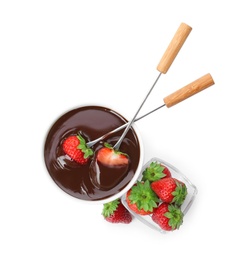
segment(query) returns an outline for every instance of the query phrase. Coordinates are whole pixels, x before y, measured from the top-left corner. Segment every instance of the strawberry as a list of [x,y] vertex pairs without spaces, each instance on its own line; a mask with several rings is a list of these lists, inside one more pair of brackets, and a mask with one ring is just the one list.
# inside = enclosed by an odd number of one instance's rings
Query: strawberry
[[88,147],[87,146],[85,140],[82,136],[78,134],[79,135],[74,135],[70,136],[64,140],[63,145],[63,150],[71,159],[80,164],[86,164],[89,158],[89,157],[93,155],[93,150]]
[[171,177],[171,174],[168,168],[160,163],[156,162],[151,162],[151,163],[143,172],[143,176],[142,180],[145,181],[145,180],[149,180],[150,182],[159,180],[160,179],[166,177]]
[[165,203],[163,203],[159,205],[158,208],[155,208],[152,215],[152,220],[156,223],[164,230],[168,231],[172,231],[176,229],[179,229],[180,226],[183,222],[183,214],[179,207],[171,204]]
[[102,215],[104,216],[105,220],[111,223],[123,223],[127,224],[131,222],[132,221],[132,217],[128,210],[126,209],[119,199],[118,199],[111,202],[104,204],[103,207]]
[[171,175],[171,173],[167,167],[163,166],[161,167],[165,167],[163,171],[163,172],[166,176],[164,177],[169,177],[167,178],[172,177]]
[[172,203],[173,203],[179,206],[182,205],[185,199],[187,194],[187,190],[186,185],[182,182],[174,178],[170,177],[171,178],[164,178],[157,181],[151,183],[151,187],[152,189],[163,202]]
[[98,151],[97,156],[97,161],[98,161],[103,164],[113,166],[123,165],[127,165],[129,164],[129,160],[128,155],[119,151],[114,150],[112,146],[110,144],[106,143],[105,142],[104,147],[103,147]]
[[152,213],[154,208],[157,207],[157,202],[159,202],[158,198],[151,188],[150,184],[148,180],[144,182],[139,182],[139,181],[127,192],[126,197],[126,201],[130,209],[134,212],[141,215],[148,215]]

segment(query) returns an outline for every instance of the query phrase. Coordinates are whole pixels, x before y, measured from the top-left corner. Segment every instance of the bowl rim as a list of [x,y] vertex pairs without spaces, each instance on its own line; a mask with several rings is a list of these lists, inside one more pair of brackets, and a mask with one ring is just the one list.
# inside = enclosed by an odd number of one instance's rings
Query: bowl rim
[[[138,166],[135,173],[133,177],[127,185],[117,193],[109,197],[104,198],[99,200],[86,200],[75,197],[69,194],[59,187],[57,188],[60,190],[66,195],[78,200],[83,201],[83,203],[92,205],[99,204],[104,204],[115,200],[121,197],[132,187],[139,177],[141,173],[142,168],[144,161],[144,147],[142,137],[138,127],[133,122],[132,126],[137,136],[140,149],[140,154],[139,159]],[[129,121],[127,117],[125,117],[123,113],[120,112],[120,110],[116,109],[112,106],[109,106],[100,102],[95,104],[93,103],[87,103],[78,105],[67,109],[54,118],[50,124],[49,125],[48,129],[45,134],[43,143],[42,152],[43,163],[44,167],[50,178],[53,183],[55,183],[53,179],[51,178],[49,173],[45,164],[44,153],[44,148],[47,136],[51,128],[58,119],[66,113],[78,108],[90,106],[98,106],[106,108],[114,111],[125,118],[128,122]]]

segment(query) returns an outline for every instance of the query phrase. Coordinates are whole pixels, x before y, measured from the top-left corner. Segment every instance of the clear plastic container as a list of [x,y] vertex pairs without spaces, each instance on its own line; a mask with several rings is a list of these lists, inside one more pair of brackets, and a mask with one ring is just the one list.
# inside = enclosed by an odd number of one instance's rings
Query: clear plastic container
[[[182,173],[176,168],[172,165],[165,161],[161,159],[157,158],[154,157],[146,163],[143,167],[140,175],[138,179],[139,180],[141,180],[143,171],[153,162],[158,162],[162,164],[167,167],[170,171],[172,176],[173,177],[179,180],[180,180],[186,185],[188,193],[184,202],[181,206],[181,210],[185,216],[188,211],[190,208],[194,200],[197,193],[197,189],[195,185],[191,183],[191,181]],[[170,232],[171,231],[166,231],[162,229],[153,221],[152,220],[151,215],[145,215],[145,216],[137,214],[130,209],[126,201],[126,194],[124,194],[121,199],[121,200],[123,204],[134,217],[149,227],[160,232],[165,234]]]

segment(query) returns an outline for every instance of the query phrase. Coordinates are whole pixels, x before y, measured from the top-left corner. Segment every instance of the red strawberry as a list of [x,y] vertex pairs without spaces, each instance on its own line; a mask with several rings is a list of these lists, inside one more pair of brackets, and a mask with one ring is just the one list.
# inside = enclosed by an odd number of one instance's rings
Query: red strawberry
[[159,179],[167,177],[171,177],[171,174],[168,168],[160,163],[156,162],[151,162],[151,164],[145,169],[143,173],[143,177],[142,180],[149,180],[150,182],[159,180]]
[[171,175],[171,173],[168,168],[162,165],[164,167],[165,167],[163,171],[163,172],[166,176],[164,177],[169,177],[167,178],[172,177]]
[[186,197],[187,193],[187,189],[185,184],[180,181],[176,179],[171,177],[172,178],[164,178],[154,182],[150,184],[153,191],[154,191],[163,202],[172,203],[174,203],[179,206],[183,203]]
[[150,184],[148,180],[144,182],[139,182],[139,181],[127,192],[126,197],[126,201],[130,209],[134,212],[141,215],[148,215],[152,213],[154,208],[157,207],[157,202],[159,202],[158,198],[151,188]]
[[102,214],[104,217],[106,221],[113,223],[123,223],[127,224],[131,222],[132,221],[132,217],[128,210],[126,209],[119,199],[118,199],[111,202],[104,204]]
[[114,150],[112,146],[107,143],[104,144],[105,147],[103,147],[98,151],[97,156],[97,160],[103,164],[113,166],[123,165],[127,165],[129,162],[129,160],[128,155],[119,151]]
[[83,137],[79,135],[72,135],[65,139],[63,143],[63,149],[66,154],[73,160],[78,163],[82,164],[86,164],[90,156],[93,155],[93,150],[88,147],[87,146],[85,141]]
[[152,220],[156,223],[164,230],[168,231],[172,231],[179,228],[180,226],[183,222],[183,214],[179,207],[171,204],[165,203],[163,203],[158,206],[159,207],[154,209],[152,217]]

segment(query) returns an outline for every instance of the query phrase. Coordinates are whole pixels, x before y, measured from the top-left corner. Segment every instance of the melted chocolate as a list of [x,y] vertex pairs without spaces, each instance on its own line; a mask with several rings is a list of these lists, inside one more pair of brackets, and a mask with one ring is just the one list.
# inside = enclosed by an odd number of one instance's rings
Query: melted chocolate
[[[106,190],[108,190],[112,188],[118,184],[126,175],[128,171],[128,164],[119,165],[115,166],[106,165],[100,162],[95,158],[91,162],[89,170],[90,169],[89,173],[91,182],[99,189]],[[110,177],[113,176],[113,178]]]
[[[104,167],[101,165],[97,165],[96,155],[85,165],[80,165],[69,158],[64,152],[62,148],[62,142],[69,136],[81,132],[87,142],[95,139],[114,129],[127,122],[121,115],[110,109],[98,106],[87,106],[75,109],[68,112],[59,118],[52,126],[47,136],[44,148],[44,158],[47,169],[52,178],[59,187],[67,193],[77,198],[85,200],[100,200],[111,196],[117,193],[127,185],[133,177],[138,166],[140,154],[140,149],[138,139],[134,130],[130,129],[123,141],[120,147],[120,151],[129,155],[130,161],[128,168],[124,172],[122,169],[114,167],[113,169],[106,168],[101,168],[102,172],[102,176],[94,176],[94,167]],[[123,130],[111,135],[106,139],[96,144],[92,148],[95,152],[103,146],[103,142],[107,142],[114,145],[120,137]]]

